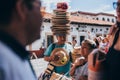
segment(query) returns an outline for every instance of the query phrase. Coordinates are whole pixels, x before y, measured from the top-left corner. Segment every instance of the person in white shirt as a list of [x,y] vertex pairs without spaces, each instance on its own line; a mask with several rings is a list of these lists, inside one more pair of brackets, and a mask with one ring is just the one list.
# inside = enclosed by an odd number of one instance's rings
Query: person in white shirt
[[93,41],[89,39],[86,39],[82,41],[81,48],[81,57],[77,58],[73,64],[72,68],[71,66],[70,75],[76,80],[88,80],[88,56],[92,51],[93,50],[96,48],[97,48],[96,43]]

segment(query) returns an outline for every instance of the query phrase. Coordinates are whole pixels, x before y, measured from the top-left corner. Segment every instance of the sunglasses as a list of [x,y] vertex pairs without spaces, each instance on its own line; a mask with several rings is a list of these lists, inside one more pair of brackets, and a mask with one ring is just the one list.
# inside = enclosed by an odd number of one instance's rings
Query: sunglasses
[[120,3],[118,2],[113,2],[113,8],[116,9],[119,7],[120,7]]

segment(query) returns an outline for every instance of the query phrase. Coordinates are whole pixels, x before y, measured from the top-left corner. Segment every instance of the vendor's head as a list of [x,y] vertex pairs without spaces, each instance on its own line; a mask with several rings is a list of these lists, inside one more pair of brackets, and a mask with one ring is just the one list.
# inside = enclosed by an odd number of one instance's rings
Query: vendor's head
[[67,38],[67,34],[61,33],[57,33],[59,34],[55,34],[55,35],[57,39],[59,44],[64,44],[66,42]]

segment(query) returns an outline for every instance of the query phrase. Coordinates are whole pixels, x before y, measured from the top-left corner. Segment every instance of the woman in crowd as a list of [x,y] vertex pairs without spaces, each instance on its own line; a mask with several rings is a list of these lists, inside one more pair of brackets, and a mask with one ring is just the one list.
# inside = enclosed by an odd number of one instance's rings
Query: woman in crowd
[[116,10],[117,16],[117,23],[111,27],[110,32],[109,36],[110,34],[110,47],[108,52],[106,56],[106,61],[107,67],[106,65],[107,69],[107,77],[108,79],[106,80],[120,80],[120,0],[117,0],[117,2],[114,2],[113,5]]
[[70,72],[71,76],[73,76],[75,80],[87,80],[88,76],[88,56],[91,52],[92,50],[96,48],[96,43],[94,41],[87,39],[83,41],[82,40],[81,51],[82,57],[76,59],[76,60],[71,68]]

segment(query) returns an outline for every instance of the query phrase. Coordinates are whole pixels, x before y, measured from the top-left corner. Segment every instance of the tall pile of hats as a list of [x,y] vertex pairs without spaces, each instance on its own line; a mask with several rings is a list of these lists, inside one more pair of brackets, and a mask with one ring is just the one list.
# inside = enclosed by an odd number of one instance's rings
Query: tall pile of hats
[[57,2],[57,9],[53,10],[53,14],[52,18],[51,22],[52,20],[52,25],[51,29],[54,35],[55,34],[69,34],[70,32],[70,18],[69,20],[70,16],[69,12],[67,12],[68,7],[67,3],[63,2],[59,2],[58,4]]

